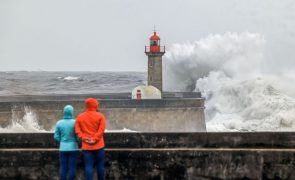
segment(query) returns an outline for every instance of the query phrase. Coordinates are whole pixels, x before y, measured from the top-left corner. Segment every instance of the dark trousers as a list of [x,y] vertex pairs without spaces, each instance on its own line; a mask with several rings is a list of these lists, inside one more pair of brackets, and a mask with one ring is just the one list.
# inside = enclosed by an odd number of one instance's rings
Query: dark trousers
[[85,174],[86,180],[92,180],[93,178],[93,166],[95,162],[97,172],[97,176],[98,180],[104,180],[105,173],[104,164],[105,153],[104,149],[100,149],[98,150],[83,150],[83,154],[85,167]]
[[69,179],[70,180],[74,180],[76,175],[76,162],[78,154],[78,151],[60,151],[60,178],[61,180],[65,180]]

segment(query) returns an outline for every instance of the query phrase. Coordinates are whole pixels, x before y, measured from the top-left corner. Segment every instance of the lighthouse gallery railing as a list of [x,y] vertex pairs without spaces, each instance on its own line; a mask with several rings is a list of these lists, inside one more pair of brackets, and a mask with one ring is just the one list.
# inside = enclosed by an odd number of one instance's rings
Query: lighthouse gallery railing
[[[145,46],[145,53],[150,53],[151,52],[150,47],[151,46]],[[162,53],[165,53],[165,46],[160,46],[160,51],[158,52]]]

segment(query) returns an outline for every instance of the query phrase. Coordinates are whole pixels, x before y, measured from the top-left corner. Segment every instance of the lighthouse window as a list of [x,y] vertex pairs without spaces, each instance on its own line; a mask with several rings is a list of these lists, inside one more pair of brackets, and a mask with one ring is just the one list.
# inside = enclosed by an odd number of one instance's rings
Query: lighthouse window
[[150,67],[153,67],[153,61],[150,61],[149,64]]
[[151,40],[151,46],[158,46],[157,40]]

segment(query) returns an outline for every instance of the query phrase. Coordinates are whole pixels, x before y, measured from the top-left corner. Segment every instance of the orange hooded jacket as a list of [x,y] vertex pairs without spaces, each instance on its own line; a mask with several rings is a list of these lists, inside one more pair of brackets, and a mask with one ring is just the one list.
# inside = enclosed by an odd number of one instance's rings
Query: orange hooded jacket
[[[102,148],[105,146],[103,137],[106,126],[106,122],[105,118],[103,114],[97,111],[99,104],[97,100],[93,98],[89,98],[85,100],[86,107],[86,111],[80,114],[76,119],[75,127],[75,131],[77,135],[82,141],[82,150],[97,150]],[[89,143],[88,140],[94,141],[93,145]]]

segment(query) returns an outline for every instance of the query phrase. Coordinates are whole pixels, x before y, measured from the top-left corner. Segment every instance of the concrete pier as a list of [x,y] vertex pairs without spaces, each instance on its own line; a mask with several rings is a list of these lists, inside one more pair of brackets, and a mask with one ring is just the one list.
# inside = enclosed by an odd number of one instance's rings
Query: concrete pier
[[84,100],[88,97],[93,97],[99,99],[100,103],[100,111],[104,113],[107,119],[107,129],[120,129],[127,128],[135,131],[148,132],[202,132],[206,131],[204,112],[204,100],[199,93],[163,93],[163,99],[131,100],[131,93],[119,93],[115,94],[111,94],[100,94],[66,95],[21,96],[1,97],[0,100],[0,125],[3,127],[7,126],[10,122],[11,118],[22,119],[25,112],[25,108],[29,108],[37,117],[39,125],[46,130],[51,130],[57,121],[62,118],[62,110],[65,105],[70,104],[74,106],[75,110],[75,117],[85,109]]
[[[256,133],[106,133],[105,137],[106,143],[106,179],[167,179],[171,180],[188,179],[289,179],[295,179],[295,140],[295,133],[289,132],[258,132]],[[57,144],[54,142],[52,133],[29,133],[17,134],[1,133],[0,138],[0,175],[1,179],[58,179],[58,153]],[[82,157],[80,157],[77,172],[78,179],[83,179],[83,166]]]

